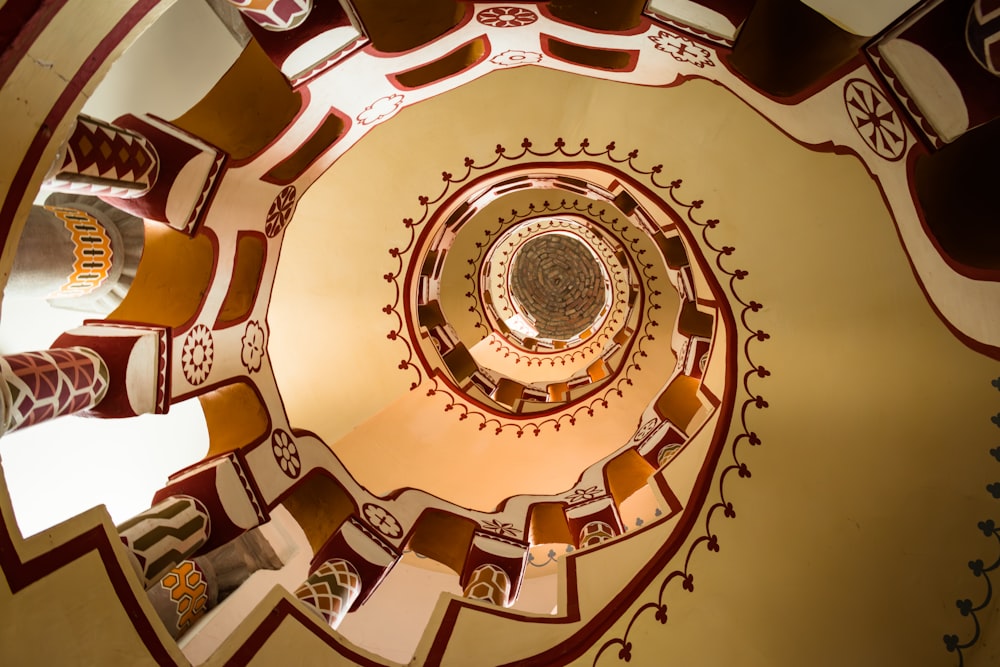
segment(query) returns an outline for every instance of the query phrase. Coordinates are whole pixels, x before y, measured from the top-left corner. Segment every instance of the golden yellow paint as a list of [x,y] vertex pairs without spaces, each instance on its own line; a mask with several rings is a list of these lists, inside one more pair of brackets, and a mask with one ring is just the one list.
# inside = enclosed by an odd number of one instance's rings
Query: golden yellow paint
[[205,140],[228,153],[233,159],[247,158],[261,150],[277,136],[297,114],[302,104],[301,94],[292,91],[290,85],[257,43],[252,39],[235,63],[201,101],[184,114],[172,122],[179,127]]
[[570,531],[562,503],[547,502],[534,505],[531,509],[529,524],[529,531],[531,544],[563,543],[572,544],[574,540]]
[[558,40],[553,38],[549,40],[548,45],[552,55],[560,59],[586,66],[609,70],[624,70],[628,68],[631,58],[628,52],[588,47]]
[[391,4],[380,0],[355,0],[352,4],[373,46],[380,51],[395,52],[406,51],[428,42],[446,32],[459,23],[466,10],[465,4],[454,0],[395,0]]
[[325,151],[332,146],[343,133],[345,124],[341,118],[335,115],[329,115],[311,136],[294,152],[276,165],[264,176],[264,180],[272,181],[278,183],[289,183],[299,176]]
[[657,398],[654,408],[657,414],[670,421],[681,429],[685,431],[697,412],[703,406],[697,395],[700,383],[698,379],[683,375],[678,375],[670,383],[661,396]]
[[266,408],[261,402],[257,394],[245,382],[233,383],[198,396],[204,415],[209,437],[209,450],[205,458],[210,458],[230,452],[253,442],[267,433],[270,422]]
[[239,321],[246,317],[253,305],[262,272],[266,246],[260,237],[247,235],[238,239],[232,276],[230,281],[229,288],[221,306],[217,322],[219,328]]
[[621,506],[624,501],[634,493],[645,486],[650,476],[655,472],[655,468],[634,449],[629,449],[613,459],[605,466],[605,475],[609,490],[617,506]]
[[418,518],[408,543],[407,547],[415,552],[433,559],[451,568],[457,573],[461,573],[473,538],[473,534],[478,525],[475,521],[434,509],[427,509]]
[[157,223],[147,223],[145,229],[145,243],[142,257],[133,284],[124,300],[107,319],[177,327],[189,321],[197,313],[212,276],[214,252],[213,243],[204,233],[191,238],[182,232]]
[[305,478],[295,486],[291,494],[282,500],[282,504],[292,515],[305,533],[315,555],[328,539],[350,515],[357,512],[347,492],[329,476],[322,474],[314,474]]
[[458,49],[435,61],[426,65],[395,75],[396,80],[405,87],[416,88],[424,86],[461,72],[481,59],[485,52],[485,38],[479,38],[462,46]]

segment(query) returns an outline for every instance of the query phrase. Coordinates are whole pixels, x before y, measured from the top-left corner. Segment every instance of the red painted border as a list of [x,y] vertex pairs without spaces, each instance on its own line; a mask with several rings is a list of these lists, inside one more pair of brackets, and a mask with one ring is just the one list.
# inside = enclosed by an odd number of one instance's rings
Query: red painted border
[[[111,29],[95,47],[66,85],[39,126],[12,180],[0,209],[0,246],[5,246],[18,208],[31,180],[52,137],[52,133],[110,54],[133,28],[155,7],[160,4],[160,0],[139,0]],[[13,46],[0,57],[0,85],[5,84],[11,73],[30,46],[64,4],[66,0],[55,0],[43,6],[44,11],[36,13],[14,41]]]
[[[373,57],[385,59],[393,59],[412,54],[425,49],[434,44],[443,40],[459,31],[472,21],[475,15],[473,3],[468,3],[464,16],[454,26],[438,36],[429,41],[405,51],[392,52],[388,52],[377,50],[370,42],[360,50]],[[364,32],[364,26],[362,26],[362,32]]]
[[[418,90],[425,87],[438,84],[461,75],[480,64],[492,54],[492,44],[487,34],[483,34],[463,44],[434,60],[420,65],[415,66],[403,71],[385,75],[388,81],[397,89],[403,91]],[[474,61],[466,65],[454,73],[445,76],[414,87],[404,85],[398,80],[398,76],[402,75],[430,66],[475,43],[480,43],[483,47],[483,53]]]
[[578,30],[600,35],[614,35],[627,36],[643,34],[647,31],[652,21],[650,17],[644,12],[640,15],[637,25],[632,28],[621,31],[605,30],[584,26],[567,21],[553,15],[550,10],[546,1],[544,4],[538,3],[536,7],[540,14],[552,22]]
[[[27,561],[22,561],[10,535],[11,525],[4,521],[0,533],[0,565],[12,593],[16,593],[42,578],[93,551],[97,551],[113,588],[142,641],[150,651],[151,657],[160,665],[179,665],[167,650],[145,610],[138,600],[124,571],[119,565],[110,539],[102,526],[96,526],[60,545]],[[40,125],[8,189],[0,211],[0,243],[6,244],[16,211],[51,137],[51,133],[110,54],[142,19],[159,4],[159,0],[139,0],[111,29],[94,48],[67,84]],[[0,57],[0,84],[6,83],[13,69],[30,46],[64,4],[66,0],[56,0],[43,4],[14,39],[12,44]],[[0,11],[13,11],[16,0],[11,0]],[[0,18],[9,18],[11,14],[0,14]],[[24,10],[23,2],[18,8]]]
[[263,255],[261,262],[261,269],[256,282],[251,300],[251,305],[243,315],[236,319],[223,321],[219,312],[212,327],[212,331],[227,329],[245,322],[250,319],[256,305],[259,291],[264,278],[268,254],[268,239],[262,232],[251,230],[241,230],[237,232],[234,244],[235,251],[228,289],[221,303],[225,303],[226,298],[233,288],[233,276],[238,265],[240,250],[240,239],[247,237],[257,238],[262,243]]
[[[575,43],[544,33],[539,33],[540,48],[546,56],[563,63],[582,68],[608,72],[625,73],[634,71],[637,66],[640,50],[610,48],[606,47],[596,47]],[[571,60],[555,55],[551,50],[551,45],[554,41],[569,46],[573,46],[587,51],[594,52],[618,53],[627,54],[629,58],[627,64],[620,68],[611,68],[599,67]]]
[[[284,160],[279,161],[260,177],[260,180],[266,182],[281,186],[285,186],[294,183],[307,171],[311,168],[348,135],[353,125],[353,120],[340,110],[330,106],[328,115],[317,125],[305,140],[299,142],[297,148],[289,152]],[[330,116],[334,116],[342,120],[344,124],[341,133],[325,148],[293,177],[289,179],[279,179],[270,176],[271,171],[283,163],[306,144],[315,135]],[[267,149],[275,143],[291,129],[308,106],[308,89],[304,88],[300,91],[304,97],[304,103],[298,115],[291,121],[286,129],[268,145]]]

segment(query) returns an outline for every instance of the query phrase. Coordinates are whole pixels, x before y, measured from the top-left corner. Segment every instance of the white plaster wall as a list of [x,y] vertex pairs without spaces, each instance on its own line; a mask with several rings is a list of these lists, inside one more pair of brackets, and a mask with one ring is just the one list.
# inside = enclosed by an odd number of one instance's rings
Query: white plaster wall
[[235,61],[242,49],[204,0],[179,0],[135,42],[113,66],[83,110],[85,114],[109,121],[125,113],[150,113],[169,120],[177,118],[203,97]]

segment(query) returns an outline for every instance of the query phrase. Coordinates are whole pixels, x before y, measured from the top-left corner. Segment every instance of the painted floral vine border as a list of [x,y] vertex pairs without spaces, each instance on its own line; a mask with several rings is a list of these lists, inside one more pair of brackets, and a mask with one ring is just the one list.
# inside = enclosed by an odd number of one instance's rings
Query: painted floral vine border
[[[975,577],[985,578],[986,590],[982,601],[974,606],[972,600],[968,598],[956,600],[956,606],[963,617],[971,617],[974,625],[972,637],[962,642],[957,634],[945,634],[943,639],[947,652],[957,653],[959,667],[964,665],[964,651],[972,648],[982,637],[982,628],[978,614],[989,606],[993,598],[993,584],[990,573],[1000,568],[1000,554],[992,564],[986,565],[982,559],[968,561],[968,566]],[[993,537],[1000,546],[1000,527],[993,518],[978,522],[977,526],[986,538]],[[994,499],[1000,499],[1000,481],[986,485],[986,489]],[[1000,463],[1000,444],[989,450],[990,455]],[[1000,429],[1000,412],[990,418],[992,423]],[[1000,376],[991,381],[993,387],[1000,391]]]
[[[524,212],[512,210],[510,216],[499,218],[496,228],[484,230],[487,241],[476,243],[477,256],[469,259],[469,264],[478,267],[483,259],[483,252],[489,248],[492,238],[514,223],[529,217],[549,213],[580,213],[609,226],[619,219],[605,220],[606,207],[596,212],[593,201],[582,207],[578,198],[570,202],[563,198],[555,207],[547,200],[537,207],[534,203],[528,203],[528,210]],[[562,366],[568,362],[572,363],[600,350],[610,336],[606,334],[600,334],[589,343],[564,353],[552,353],[546,352],[530,354],[525,354],[500,340],[490,341],[490,345],[505,352],[505,357],[514,355],[516,364],[523,362],[529,367],[535,364],[541,367],[545,361],[553,368],[558,361]],[[474,326],[488,331],[489,327],[477,296],[480,292],[480,279],[478,271],[471,271],[463,276],[471,285],[465,295],[470,301],[470,312],[474,313],[478,320]]]
[[[419,218],[406,217],[402,221],[403,225],[411,234],[405,246],[389,248],[389,255],[398,261],[397,269],[383,274],[383,278],[395,288],[395,299],[382,308],[383,312],[396,319],[396,324],[386,336],[389,340],[402,342],[406,347],[406,356],[398,363],[398,369],[415,371],[417,377],[410,385],[410,391],[417,389],[425,376],[415,359],[414,347],[405,334],[405,319],[399,310],[403,297],[399,280],[406,271],[405,256],[413,250],[417,239],[417,229],[429,220],[434,206],[444,200],[453,186],[464,183],[476,172],[488,170],[505,160],[513,162],[528,156],[542,158],[558,155],[569,158],[605,158],[613,164],[625,164],[637,175],[648,176],[655,187],[667,189],[675,203],[690,210],[701,206],[701,200],[690,204],[679,203],[673,195],[673,190],[680,187],[681,179],[676,179],[667,184],[657,183],[656,178],[663,170],[663,164],[655,165],[646,171],[634,164],[640,150],[634,148],[623,157],[616,157],[614,153],[618,150],[615,142],[611,141],[601,150],[590,150],[590,139],[584,138],[575,150],[568,148],[561,136],[554,141],[552,150],[536,150],[529,137],[522,140],[519,153],[509,153],[505,146],[497,143],[492,161],[478,165],[473,157],[466,156],[462,162],[466,172],[458,177],[447,171],[442,172],[443,189],[436,197],[420,195],[417,200],[423,211]],[[613,395],[620,397],[625,393],[623,387],[634,385],[629,373],[642,370],[638,360],[649,356],[642,343],[655,341],[655,336],[650,330],[660,325],[656,320],[648,319],[643,328],[643,335],[638,337],[629,365],[620,373],[618,380],[600,395],[585,403],[579,404],[575,410],[539,421],[517,422],[503,422],[500,417],[472,409],[442,386],[436,377],[427,377],[433,384],[427,391],[427,396],[444,396],[447,401],[442,408],[447,413],[457,408],[458,420],[474,419],[481,431],[493,424],[497,435],[501,435],[505,429],[511,429],[520,439],[527,431],[538,437],[544,427],[551,426],[558,432],[565,423],[573,427],[582,413],[593,418],[596,407],[607,408],[609,398]],[[651,287],[655,276],[647,273],[654,265],[641,262],[643,277],[650,289],[649,298],[660,296],[662,292]],[[659,310],[660,304],[651,302],[650,310]],[[633,248],[638,241],[638,236],[631,244]]]
[[631,660],[633,643],[629,640],[633,626],[640,617],[651,611],[660,625],[668,622],[668,607],[664,600],[665,591],[674,581],[679,581],[682,589],[689,592],[694,591],[694,575],[690,569],[691,560],[696,551],[703,547],[712,553],[720,550],[718,537],[712,528],[715,516],[721,511],[725,518],[735,518],[736,514],[733,502],[726,499],[725,488],[726,482],[734,473],[740,478],[751,478],[751,471],[738,454],[744,441],[752,447],[763,444],[758,434],[749,427],[747,420],[749,411],[766,409],[770,404],[751,388],[751,378],[765,379],[772,374],[765,366],[754,363],[751,353],[751,345],[766,342],[771,336],[761,329],[752,327],[747,317],[762,310],[763,303],[742,298],[736,286],[750,274],[746,270],[739,268],[731,270],[724,265],[724,258],[734,255],[735,248],[727,245],[716,246],[709,238],[709,232],[721,224],[718,219],[697,220],[694,213],[704,205],[704,200],[682,201],[676,195],[682,184],[680,178],[664,184],[658,180],[663,165],[657,165],[646,171],[636,169],[631,163],[638,151],[633,151],[629,156],[629,165],[636,172],[649,177],[649,182],[658,189],[666,192],[674,204],[682,209],[688,222],[700,232],[705,249],[715,254],[715,264],[720,274],[729,277],[727,286],[734,303],[742,306],[739,318],[745,335],[742,348],[747,367],[742,378],[742,387],[746,396],[740,408],[741,433],[735,436],[730,446],[731,462],[719,473],[718,486],[719,499],[705,512],[704,533],[692,541],[684,558],[683,569],[676,569],[666,575],[658,589],[656,601],[642,604],[633,614],[622,635],[608,640],[598,649],[592,664],[596,665],[607,650],[617,647],[617,660],[627,662]]

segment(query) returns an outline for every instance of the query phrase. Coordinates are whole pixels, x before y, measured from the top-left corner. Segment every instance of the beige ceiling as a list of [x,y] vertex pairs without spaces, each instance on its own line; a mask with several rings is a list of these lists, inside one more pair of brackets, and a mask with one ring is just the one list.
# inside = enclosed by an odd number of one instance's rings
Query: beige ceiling
[[[468,507],[487,509],[515,493],[550,493],[568,489],[583,468],[623,444],[638,427],[639,417],[675,364],[664,340],[662,356],[649,360],[629,394],[575,427],[525,438],[478,429],[473,421],[460,421],[422,387],[410,392],[414,373],[397,368],[407,349],[386,336],[395,323],[381,308],[395,299],[395,288],[381,277],[397,267],[388,249],[405,246],[409,236],[401,220],[421,214],[416,198],[441,192],[441,171],[460,172],[465,155],[485,163],[498,143],[517,147],[525,136],[542,147],[561,137],[571,144],[588,137],[595,146],[614,141],[625,151],[635,146],[647,164],[663,163],[666,175],[684,179],[683,193],[708,200],[712,216],[725,219],[732,244],[766,270],[753,272],[762,302],[773,303],[804,290],[802,307],[813,301],[834,303],[853,294],[847,269],[866,249],[844,235],[845,256],[817,255],[811,239],[819,229],[835,235],[848,222],[891,230],[884,206],[856,159],[814,153],[796,144],[723,87],[696,80],[671,89],[633,86],[533,68],[495,73],[399,113],[393,120],[378,127],[330,168],[303,197],[285,238],[270,307],[270,354],[291,424],[320,434],[361,483],[377,494],[414,486]],[[799,338],[808,349],[812,335],[827,336],[805,322]],[[858,306],[844,306],[844,326],[853,326]],[[818,259],[835,263],[831,274],[815,270]],[[763,230],[783,226],[780,238]],[[798,268],[809,277],[788,280]],[[560,103],[539,103],[550,95]]]

